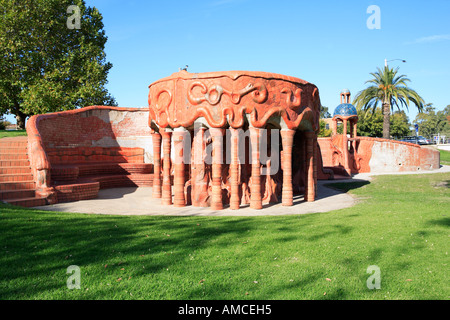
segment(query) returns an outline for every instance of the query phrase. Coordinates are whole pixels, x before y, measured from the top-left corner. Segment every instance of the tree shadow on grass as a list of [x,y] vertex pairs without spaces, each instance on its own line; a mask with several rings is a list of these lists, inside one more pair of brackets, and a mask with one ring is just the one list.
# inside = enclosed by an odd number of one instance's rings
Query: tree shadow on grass
[[443,219],[431,220],[426,223],[428,224],[435,225],[439,226],[450,227],[450,218],[441,218]]
[[358,189],[370,184],[370,181],[360,180],[361,181],[342,182],[332,183],[328,183],[323,186],[340,191],[347,193],[348,192],[352,190]]
[[[101,295],[104,290],[111,293],[114,298],[120,297],[121,293],[115,293],[102,287],[108,281],[112,286],[127,282],[132,288],[141,285],[145,279],[152,278],[154,283],[147,283],[146,299],[165,298],[164,286],[161,282],[166,279],[167,269],[182,272],[191,257],[200,252],[204,255],[209,256],[224,254],[231,259],[233,250],[243,250],[243,261],[237,261],[229,266],[229,272],[237,274],[253,254],[251,249],[242,249],[244,240],[249,234],[262,226],[255,219],[239,217],[216,218],[212,217],[169,217],[165,216],[151,217],[124,217],[71,214],[32,210],[10,206],[2,206],[0,217],[0,273],[2,277],[0,292],[1,299],[42,299],[46,297],[53,299],[110,299]],[[79,265],[85,286],[91,285],[89,293],[82,290],[75,292],[67,289],[66,282],[68,276],[65,271],[72,265]],[[178,293],[173,285],[169,290],[179,298],[188,297],[203,298],[198,291],[186,289],[183,293]],[[282,227],[281,219],[265,219],[270,232]],[[183,279],[201,271],[187,269],[188,274],[179,276]],[[228,288],[222,288],[223,292],[234,291],[231,283]],[[204,268],[200,261],[195,265],[200,269]],[[279,241],[291,241],[295,238],[287,238]],[[214,269],[219,267],[208,262]],[[194,279],[195,284],[202,279]]]
[[[310,244],[336,233],[345,235],[352,231],[351,227],[340,224],[331,225],[321,234],[309,238],[295,232],[314,223],[317,218],[313,215],[287,219],[294,223],[286,224],[286,217],[270,217],[262,219],[249,217],[196,217],[144,216],[132,217],[76,214],[31,210],[10,206],[0,207],[0,272],[2,279],[0,294],[1,299],[205,299],[229,299],[235,297],[243,285],[252,288],[253,280],[242,285],[242,272],[250,274],[268,266],[252,268],[252,263],[262,263],[258,257],[262,250],[270,262],[274,253],[302,237]],[[292,296],[292,287],[281,282],[268,290],[256,291],[247,297],[244,290],[241,297],[255,299]],[[67,285],[67,267],[77,265],[81,270],[82,290],[68,290]],[[301,278],[301,287],[311,287],[323,275],[309,274]],[[334,299],[345,298],[345,292],[338,292]],[[134,292],[134,297],[128,295],[125,291]],[[251,241],[265,239],[257,244]],[[240,280],[231,281],[229,277]]]

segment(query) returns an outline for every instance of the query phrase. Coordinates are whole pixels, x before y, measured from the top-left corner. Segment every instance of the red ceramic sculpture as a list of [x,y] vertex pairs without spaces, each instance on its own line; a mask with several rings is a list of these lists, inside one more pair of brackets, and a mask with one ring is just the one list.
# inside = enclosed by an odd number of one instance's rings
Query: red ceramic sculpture
[[[250,208],[261,209],[264,202],[280,202],[287,207],[293,205],[294,185],[299,192],[304,191],[306,201],[314,201],[317,176],[316,149],[320,109],[320,100],[317,87],[301,79],[272,73],[239,71],[192,74],[184,70],[149,85],[149,124],[153,130],[155,159],[154,197],[158,197],[161,186],[159,160],[161,145],[159,136],[163,135],[164,157],[162,173],[162,199],[164,204],[172,204],[170,179],[172,168],[169,157],[170,151],[170,140],[174,138],[174,145],[181,145],[183,138],[192,141],[190,150],[182,149],[183,157],[176,151],[177,162],[174,166],[174,202],[177,207],[190,202],[195,206],[209,206],[215,210],[220,210],[228,203],[231,209],[237,209],[243,204],[250,204]],[[270,160],[262,162],[260,146],[263,138],[276,142],[277,151],[268,146],[267,152],[280,163],[282,170],[272,171],[274,164]],[[211,163],[206,163],[204,155],[209,147],[212,152]],[[185,170],[184,154],[189,151],[191,162]],[[293,160],[301,163],[293,173]],[[302,143],[294,144],[295,133]],[[250,132],[242,138],[241,131]],[[293,154],[299,154],[300,158],[293,159]],[[269,134],[263,135],[268,128]]]

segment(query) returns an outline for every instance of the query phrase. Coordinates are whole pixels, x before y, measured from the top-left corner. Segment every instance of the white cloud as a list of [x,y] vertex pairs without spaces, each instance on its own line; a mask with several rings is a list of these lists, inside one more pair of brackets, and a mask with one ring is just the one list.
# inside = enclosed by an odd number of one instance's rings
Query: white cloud
[[242,1],[240,0],[216,0],[218,1],[211,2],[210,5],[212,7],[217,7],[230,4],[232,4]]
[[424,37],[418,38],[413,41],[405,43],[408,44],[420,44],[433,43],[441,41],[450,41],[450,34],[444,34],[442,35],[435,35]]

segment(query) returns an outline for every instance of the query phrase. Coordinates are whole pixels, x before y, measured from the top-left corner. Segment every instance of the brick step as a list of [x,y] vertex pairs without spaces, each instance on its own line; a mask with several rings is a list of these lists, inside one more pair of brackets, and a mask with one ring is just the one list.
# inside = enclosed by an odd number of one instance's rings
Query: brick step
[[333,181],[334,180],[346,180],[351,179],[351,176],[346,175],[342,175],[336,174],[335,173]]
[[100,189],[114,188],[119,187],[151,187],[153,184],[153,174],[133,174],[131,175],[112,175],[93,177],[91,179],[100,183]]
[[0,167],[4,168],[7,167],[19,167],[28,166],[30,165],[28,159],[16,160],[1,160],[0,158]]
[[0,139],[0,149],[8,147],[19,147],[17,148],[27,147],[27,140],[22,139],[4,138],[2,139]]
[[1,146],[0,147],[0,154],[27,154],[27,145],[21,147]]
[[0,175],[15,174],[32,174],[31,168],[28,166],[22,166],[20,167],[0,167]]
[[344,176],[349,177],[349,176],[344,167],[340,166],[335,166],[337,167],[324,167],[324,169],[329,169],[333,171],[335,176],[337,175],[340,176]]
[[35,184],[34,181],[23,181],[21,182],[0,182],[0,191],[16,190],[25,189],[33,189],[35,188]]
[[95,176],[114,175],[121,174],[119,175],[136,174],[149,174],[153,172],[153,164],[141,163],[86,163],[84,164],[77,164],[55,165],[52,168],[52,179],[57,182],[73,181],[86,176]]
[[21,189],[17,190],[10,190],[0,191],[0,200],[18,199],[21,198],[28,198],[35,197],[35,190],[31,189]]
[[84,182],[80,182],[72,184],[66,184],[55,186],[56,191],[59,204],[60,203],[65,202],[69,202],[83,200],[95,199],[97,197],[100,186],[100,182],[89,181]]
[[26,153],[20,154],[17,153],[3,154],[0,153],[0,160],[28,160],[28,156]]
[[47,204],[47,202],[46,198],[40,197],[31,197],[27,198],[11,199],[6,201],[4,201],[12,205],[24,207],[30,207],[43,206]]
[[33,180],[33,175],[29,173],[24,173],[26,174],[0,174],[0,182],[18,182],[29,181]]

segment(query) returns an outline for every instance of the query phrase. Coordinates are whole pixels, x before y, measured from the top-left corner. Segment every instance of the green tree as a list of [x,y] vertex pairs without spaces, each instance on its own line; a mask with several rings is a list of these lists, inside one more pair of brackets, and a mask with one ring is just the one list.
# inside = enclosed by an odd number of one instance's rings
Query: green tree
[[3,116],[1,114],[0,117],[0,130],[5,130],[6,127],[11,124],[9,121],[5,120]]
[[435,133],[438,133],[447,137],[450,137],[450,105],[447,105],[445,109],[437,112],[437,115],[440,120],[440,122],[437,128],[437,132]]
[[[368,111],[360,110],[358,112],[359,118],[357,128],[357,132],[359,136],[379,137],[383,137],[383,130],[384,116],[381,108],[377,107],[374,112],[367,110]],[[404,111],[395,111],[390,117],[390,131],[392,136],[398,138],[405,136],[410,134],[410,125],[408,117]]]
[[332,116],[329,111],[328,108],[329,107],[321,106],[320,117],[320,119],[327,118],[331,118]]
[[409,119],[405,112],[402,110],[400,111],[395,111],[391,116],[390,125],[391,131],[390,129],[391,135],[395,138],[402,138],[402,137],[410,135],[411,131],[410,126]]
[[320,119],[319,121],[320,129],[318,135],[320,137],[330,137],[332,133],[332,131],[329,127],[327,130],[326,126],[326,122],[324,120]]
[[[96,8],[86,7],[84,0],[0,0],[0,114],[10,113],[16,116],[18,127],[24,128],[26,119],[29,115],[73,109],[90,105],[114,105],[115,101],[105,88],[108,73],[112,66],[106,59],[104,49],[107,38],[103,29],[102,16]],[[69,28],[68,20],[77,13],[67,9],[72,5],[79,7],[80,29]]]
[[447,116],[450,116],[450,105],[445,108],[444,110],[436,112],[436,110],[432,103],[430,103],[425,106],[425,111],[417,115],[413,123],[418,124],[419,126],[419,134],[430,139],[437,134],[448,136],[450,135],[450,125]]
[[423,108],[423,100],[417,92],[407,86],[407,82],[411,81],[404,75],[397,75],[398,71],[398,68],[392,69],[387,66],[382,71],[379,67],[377,72],[371,74],[373,78],[365,82],[371,84],[369,87],[359,92],[356,96],[353,103],[358,107],[359,107],[366,111],[369,110],[375,111],[380,102],[382,106],[383,120],[383,138],[390,139],[390,120],[391,110],[394,110],[394,105],[400,111],[402,106],[408,108],[411,101],[419,110],[420,113]]
[[377,108],[373,111],[365,110],[358,110],[358,114],[357,133],[360,136],[377,137],[381,137],[383,132],[383,116],[381,108]]

